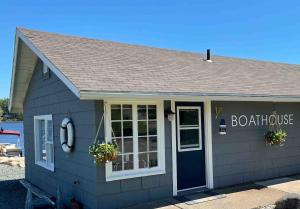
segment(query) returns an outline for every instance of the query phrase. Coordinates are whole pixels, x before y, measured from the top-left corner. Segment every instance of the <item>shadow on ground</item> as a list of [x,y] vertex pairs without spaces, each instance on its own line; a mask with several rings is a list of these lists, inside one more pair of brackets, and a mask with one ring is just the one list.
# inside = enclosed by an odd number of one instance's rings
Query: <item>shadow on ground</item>
[[3,209],[24,209],[25,198],[26,196],[26,191],[24,187],[20,184],[18,180],[7,180],[3,181],[4,180],[0,181],[0,208]]
[[24,178],[24,168],[14,167],[7,165],[0,164],[0,209],[24,209],[26,192],[25,188],[19,183],[19,180]]

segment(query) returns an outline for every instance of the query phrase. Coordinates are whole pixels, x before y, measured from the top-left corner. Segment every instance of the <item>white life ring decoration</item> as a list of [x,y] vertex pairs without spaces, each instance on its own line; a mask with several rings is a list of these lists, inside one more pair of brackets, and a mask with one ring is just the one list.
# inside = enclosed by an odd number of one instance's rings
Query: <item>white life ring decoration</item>
[[62,148],[64,152],[71,152],[72,148],[73,148],[74,140],[74,130],[73,125],[71,120],[72,119],[66,118],[62,121],[60,129],[60,140]]

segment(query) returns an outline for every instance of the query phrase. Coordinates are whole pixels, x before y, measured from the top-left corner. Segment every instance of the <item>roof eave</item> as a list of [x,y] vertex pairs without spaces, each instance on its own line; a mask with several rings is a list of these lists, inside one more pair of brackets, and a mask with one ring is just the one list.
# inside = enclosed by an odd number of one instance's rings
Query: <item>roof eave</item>
[[[46,64],[55,75],[59,77],[66,86],[79,98],[80,98],[79,90],[52,62],[36,47],[33,44],[18,28],[16,30],[14,48],[13,65],[11,83],[10,92],[9,107],[9,111],[12,112],[22,112],[24,108],[13,107],[16,106],[20,106],[20,105],[20,104],[16,105],[14,104],[15,102],[13,98],[14,98],[15,86],[15,81],[16,67],[17,58],[19,41],[22,40],[32,51],[38,57]],[[21,106],[23,106],[23,104],[22,103]]]
[[92,100],[115,99],[121,99],[125,100],[132,99],[152,99],[175,100],[188,100],[203,101],[207,100],[218,101],[251,101],[274,102],[300,102],[300,96],[278,95],[273,95],[245,94],[241,94],[211,93],[194,93],[172,92],[111,92],[89,91],[80,91],[80,99],[85,100]]

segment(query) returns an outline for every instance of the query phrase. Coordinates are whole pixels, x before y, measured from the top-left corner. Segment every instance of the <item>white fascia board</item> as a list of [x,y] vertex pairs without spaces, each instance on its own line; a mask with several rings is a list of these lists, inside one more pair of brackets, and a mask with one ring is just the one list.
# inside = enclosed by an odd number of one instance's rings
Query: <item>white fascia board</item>
[[13,61],[12,70],[11,83],[10,88],[10,92],[9,105],[8,107],[10,113],[12,110],[13,95],[14,89],[15,74],[16,68],[17,50],[18,52],[19,38],[16,36],[18,35],[15,35],[14,50]]
[[249,101],[272,102],[300,102],[300,96],[283,96],[277,95],[279,96],[265,95],[253,95],[231,94],[206,94],[184,93],[156,93],[128,92],[106,92],[84,91],[80,91],[80,99],[85,100],[96,100],[111,99],[115,98],[122,99],[126,98],[128,99],[132,98],[149,99],[180,100],[189,101],[205,101],[208,99],[212,101]]
[[[77,88],[61,71],[44,55],[38,48],[34,46],[30,40],[21,32],[17,29],[16,32],[16,39],[20,38],[41,60],[47,65],[50,69],[66,86],[79,98],[80,98],[80,92]],[[17,66],[14,66],[13,73],[15,73],[15,67]],[[14,56],[16,56],[17,53],[16,52]],[[17,57],[14,57],[14,61],[16,58]]]

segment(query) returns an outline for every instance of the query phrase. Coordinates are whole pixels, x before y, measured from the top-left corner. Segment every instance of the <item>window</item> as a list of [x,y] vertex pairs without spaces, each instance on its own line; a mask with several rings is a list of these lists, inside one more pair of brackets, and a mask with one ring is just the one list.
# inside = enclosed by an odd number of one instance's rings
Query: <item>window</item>
[[50,76],[50,72],[48,67],[44,62],[43,64],[43,72],[42,76],[43,80],[45,80],[49,78]]
[[115,161],[107,165],[107,181],[149,175],[160,174],[165,172],[164,158],[164,154],[163,119],[162,103],[160,102],[155,103],[151,102],[147,103],[137,102],[113,103],[106,103],[106,133],[107,141],[115,141],[118,145],[120,153]]
[[43,74],[47,74],[49,71],[49,69],[47,65],[45,64],[43,64]]
[[178,147],[178,151],[182,151],[201,150],[202,148],[202,144],[201,123],[201,111],[200,107],[192,107],[180,106],[178,107],[177,108],[177,129]]
[[34,127],[35,149],[35,163],[49,170],[54,171],[54,155],[53,134],[53,128],[52,115],[42,115],[40,116],[34,116]]

